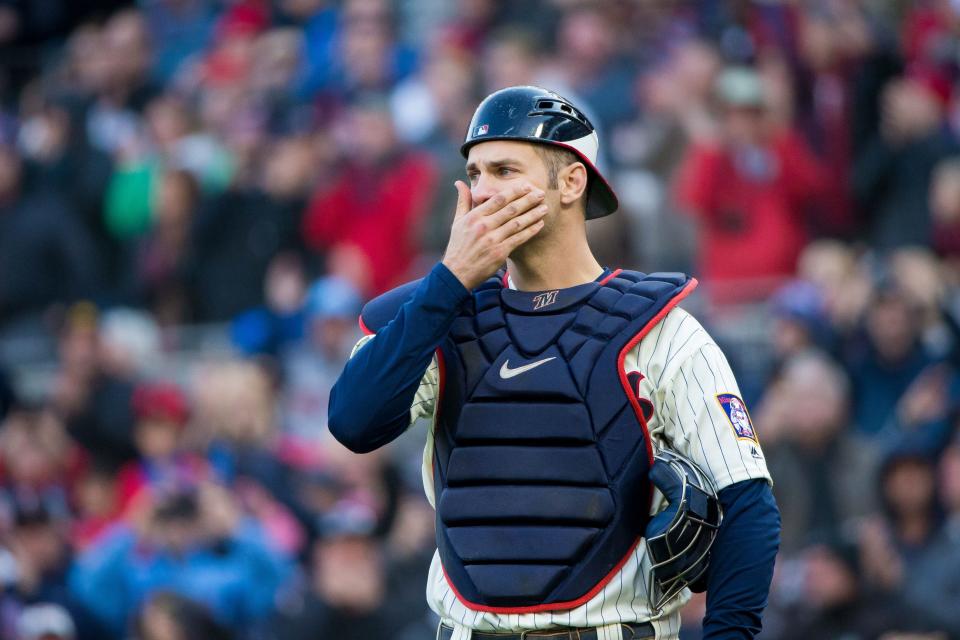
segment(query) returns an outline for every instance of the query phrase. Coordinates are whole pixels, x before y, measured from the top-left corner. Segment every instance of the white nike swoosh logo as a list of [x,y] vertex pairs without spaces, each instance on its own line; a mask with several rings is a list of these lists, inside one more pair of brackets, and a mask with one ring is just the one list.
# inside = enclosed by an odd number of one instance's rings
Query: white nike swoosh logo
[[509,360],[504,362],[499,372],[501,379],[508,379],[519,375],[554,359],[556,357],[550,357],[512,369],[509,367]]

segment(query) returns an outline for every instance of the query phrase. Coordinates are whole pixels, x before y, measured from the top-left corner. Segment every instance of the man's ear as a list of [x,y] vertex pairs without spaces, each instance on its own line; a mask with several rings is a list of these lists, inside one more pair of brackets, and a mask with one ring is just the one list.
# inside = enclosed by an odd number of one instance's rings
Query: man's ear
[[588,174],[585,165],[581,162],[574,162],[561,170],[558,175],[558,187],[560,191],[561,201],[562,205],[570,205],[575,203],[586,194],[588,183]]

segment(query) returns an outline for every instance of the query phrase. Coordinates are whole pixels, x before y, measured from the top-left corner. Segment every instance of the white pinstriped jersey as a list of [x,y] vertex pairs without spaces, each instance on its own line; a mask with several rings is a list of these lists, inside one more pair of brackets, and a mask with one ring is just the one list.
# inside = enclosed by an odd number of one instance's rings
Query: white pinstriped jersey
[[[714,481],[718,489],[752,478],[770,479],[763,455],[745,412],[730,411],[729,399],[741,395],[725,356],[697,320],[681,308],[674,308],[628,353],[624,361],[625,373],[640,372],[639,396],[650,400],[655,410],[647,425],[655,448],[670,448],[695,461]],[[434,555],[427,587],[428,604],[449,625],[487,632],[515,632],[556,627],[601,627],[619,622],[650,621],[657,631],[657,638],[675,638],[679,630],[679,609],[689,598],[688,590],[667,604],[659,616],[654,615],[648,592],[650,562],[642,540],[624,565],[597,595],[586,603],[568,611],[519,614],[500,614],[470,610],[458,600],[443,574],[439,554]],[[431,421],[423,456],[423,483],[428,500],[434,505],[432,466],[433,448],[432,424],[438,389],[438,369],[435,357],[424,375],[411,408],[411,424],[423,417]],[[662,499],[657,492],[653,508],[654,513],[662,508]],[[356,348],[374,337],[365,336]]]

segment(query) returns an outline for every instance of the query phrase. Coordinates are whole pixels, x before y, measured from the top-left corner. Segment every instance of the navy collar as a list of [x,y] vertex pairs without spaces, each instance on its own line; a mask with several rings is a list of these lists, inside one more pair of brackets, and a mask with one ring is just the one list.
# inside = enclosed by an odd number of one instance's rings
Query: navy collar
[[576,305],[592,295],[621,270],[605,269],[594,281],[567,288],[542,291],[524,291],[508,288],[508,275],[504,274],[503,280],[504,286],[501,290],[501,299],[504,305],[513,310],[524,313],[555,313]]

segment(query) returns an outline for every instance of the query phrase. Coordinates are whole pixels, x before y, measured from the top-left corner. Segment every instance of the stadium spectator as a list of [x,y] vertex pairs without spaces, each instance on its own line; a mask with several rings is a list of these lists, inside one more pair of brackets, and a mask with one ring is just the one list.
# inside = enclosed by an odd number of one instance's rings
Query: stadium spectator
[[137,380],[159,349],[159,338],[156,326],[150,317],[129,309],[114,309],[100,316],[91,305],[81,304],[70,309],[61,332],[58,347],[60,366],[51,396],[51,404],[66,423],[71,437],[98,462],[116,468],[136,455],[131,434],[134,418],[131,398]]
[[805,212],[807,207],[816,206],[824,188],[824,172],[802,140],[793,131],[776,128],[765,117],[765,101],[760,76],[753,69],[729,68],[718,78],[718,96],[723,105],[721,138],[715,141],[696,142],[690,147],[679,176],[677,186],[680,200],[698,220],[701,232],[702,271],[712,284],[711,299],[723,303],[760,297],[774,289],[783,278],[795,272],[797,259],[806,239]]
[[47,637],[41,630],[46,627],[46,633],[67,639],[90,640],[97,638],[100,629],[83,605],[73,597],[68,588],[68,577],[71,569],[72,555],[63,531],[65,519],[56,517],[40,503],[23,502],[17,506],[13,523],[6,535],[5,549],[1,552],[12,565],[0,592],[0,633],[9,638],[35,637],[42,639]]
[[213,475],[233,490],[245,514],[257,521],[265,536],[265,542],[286,553],[300,552],[304,541],[303,516],[294,497],[292,470],[287,463],[288,449],[294,448],[279,430],[276,391],[273,380],[265,367],[249,362],[232,362],[210,368],[203,373],[196,398],[197,419],[194,424],[198,433],[193,445],[202,447]]
[[241,312],[261,305],[263,301],[265,277],[269,265],[277,254],[286,250],[297,251],[302,244],[297,236],[305,199],[313,173],[313,150],[309,140],[301,138],[277,140],[270,149],[263,151],[257,164],[263,172],[252,171],[252,175],[244,176],[229,189],[202,206],[195,219],[192,234],[191,259],[188,273],[193,285],[195,316],[200,321],[224,321]]
[[80,552],[98,542],[101,536],[119,521],[121,516],[120,502],[116,474],[114,470],[102,464],[94,463],[86,466],[76,479],[72,488],[72,496],[75,514],[70,529],[70,540],[74,550]]
[[75,53],[78,58],[89,56],[88,60],[76,60],[79,68],[85,70],[84,77],[87,82],[81,85],[79,98],[87,132],[91,143],[94,147],[120,160],[128,158],[139,150],[139,130],[143,111],[158,90],[149,77],[150,58],[151,52],[146,25],[140,12],[134,9],[126,9],[113,14],[99,30],[87,32],[88,40],[79,42]]
[[314,194],[303,222],[304,239],[312,251],[323,252],[345,245],[358,249],[356,257],[367,262],[371,281],[362,283],[365,295],[384,291],[408,278],[418,246],[415,230],[426,214],[435,185],[435,169],[429,157],[406,148],[397,141],[386,102],[379,97],[368,97],[352,106],[341,123],[340,142],[344,158],[334,182]]
[[618,38],[614,37],[620,27],[614,20],[614,16],[600,4],[571,7],[564,12],[556,29],[557,53],[547,74],[554,77],[544,81],[557,86],[560,93],[573,93],[590,107],[592,120],[603,140],[617,123],[627,120],[634,115],[634,103],[631,93],[631,72],[621,55]]
[[151,41],[154,47],[151,75],[155,82],[164,84],[172,80],[184,62],[201,53],[208,45],[212,36],[215,19],[215,7],[204,0],[145,0],[140,3]]
[[190,289],[187,278],[192,222],[200,197],[199,188],[195,178],[186,170],[174,170],[162,175],[152,197],[151,229],[131,247],[133,254],[125,270],[129,279],[127,283],[131,299],[150,309],[160,325],[167,326],[182,324],[191,318]]
[[852,431],[849,424],[849,382],[841,368],[827,357],[809,350],[787,358],[779,375],[774,380],[757,412],[758,423],[763,425],[764,445],[771,474],[782,480],[774,487],[784,524],[780,548],[786,553],[796,552],[806,543],[811,533],[824,536],[837,535],[845,523],[872,510],[871,497],[877,453],[864,438]]
[[312,73],[303,87],[307,94],[316,96],[323,118],[335,118],[343,106],[363,95],[373,92],[388,92],[400,80],[415,70],[417,62],[417,52],[396,39],[396,19],[391,1],[383,0],[347,0],[339,11],[336,30],[333,36],[334,48],[328,64],[311,66]]
[[929,204],[934,226],[933,239],[933,246],[939,254],[954,260],[960,255],[960,156],[955,156],[941,161],[936,165],[930,185]]
[[245,311],[232,320],[231,327],[232,341],[241,352],[248,355],[263,355],[275,357],[302,338],[305,329],[304,302],[306,291],[306,276],[302,262],[297,255],[290,253],[278,254],[271,262],[267,270],[264,287],[265,306]]
[[909,245],[928,246],[933,240],[929,196],[930,182],[935,167],[942,160],[960,152],[960,145],[946,126],[945,111],[950,100],[950,83],[934,71],[917,69],[891,81],[883,89],[883,115],[878,133],[864,147],[854,161],[852,178],[854,193],[860,205],[868,214],[870,242],[877,249],[888,250]]
[[909,569],[904,584],[906,600],[926,618],[940,623],[953,635],[960,634],[960,613],[948,602],[957,592],[960,575],[960,508],[960,441],[955,443],[942,454],[939,470],[939,490],[947,515],[943,528],[915,566]]
[[42,315],[52,303],[73,301],[96,294],[101,275],[99,257],[90,238],[76,213],[55,193],[39,184],[31,185],[25,181],[22,160],[13,144],[10,131],[0,131],[0,327],[10,327],[12,323],[33,324],[42,323]]
[[184,392],[176,385],[169,382],[154,382],[138,384],[131,399],[134,413],[133,438],[139,458],[124,465],[118,473],[118,487],[121,510],[135,509],[144,502],[148,503],[159,495],[193,487],[209,475],[202,459],[185,449],[183,433],[189,419],[189,407]]
[[333,508],[324,520],[320,538],[312,549],[308,588],[271,626],[271,640],[308,640],[312,638],[335,636],[344,640],[364,640],[397,632],[390,621],[386,598],[386,569],[382,550],[374,537],[375,515],[359,505],[342,504]]
[[99,255],[105,256],[109,282],[113,282],[116,266],[116,249],[107,233],[102,216],[105,192],[113,167],[113,161],[108,155],[91,147],[83,130],[71,115],[67,101],[61,98],[37,95],[30,99],[37,104],[23,111],[18,140],[24,159],[28,184],[35,188],[39,185],[58,193],[70,203],[78,218],[94,241]]
[[306,324],[302,341],[290,346],[283,355],[282,363],[284,380],[283,417],[285,430],[298,438],[313,440],[325,437],[329,392],[339,374],[344,358],[349,356],[345,347],[350,344],[351,337],[358,337],[357,319],[361,303],[361,295],[349,282],[334,276],[327,276],[312,285],[307,296],[304,320]]
[[864,589],[858,546],[838,536],[804,548],[801,561],[802,583],[800,597],[795,608],[784,617],[782,633],[777,636],[789,640],[800,640],[806,638],[839,638],[848,635],[860,638],[878,638],[886,631],[906,622],[904,618],[906,611],[898,609],[890,599],[870,593]]
[[897,401],[921,372],[932,360],[920,340],[921,320],[919,308],[908,294],[890,281],[879,284],[864,314],[863,323],[863,340],[852,342],[845,357],[853,385],[853,417],[858,429],[867,434],[875,434],[896,427],[892,422]]
[[158,591],[171,590],[209,607],[218,622],[235,630],[249,628],[270,615],[276,593],[288,578],[289,568],[286,559],[263,543],[261,531],[253,521],[242,517],[235,499],[222,487],[207,484],[192,490],[167,493],[150,502],[144,502],[129,526],[116,527],[98,544],[79,555],[70,579],[71,593],[104,625],[111,637],[119,637],[146,601]]
[[70,516],[70,494],[71,474],[75,473],[81,461],[77,456],[79,452],[73,448],[61,422],[51,411],[22,409],[12,412],[3,423],[0,434],[0,521],[13,519],[19,505],[39,505],[55,520],[67,520]]
[[905,436],[890,445],[882,461],[878,476],[880,511],[859,526],[859,543],[864,576],[870,588],[896,596],[901,594],[910,571],[923,556],[927,547],[940,531],[943,518],[937,495],[935,455],[921,439]]
[[[416,145],[425,151],[434,159],[437,172],[436,185],[452,184],[464,176],[464,162],[460,149],[472,110],[471,103],[474,98],[475,61],[465,50],[452,45],[440,44],[435,53],[428,58],[419,73],[402,82],[390,96],[390,106],[397,136],[403,143]],[[456,207],[456,190],[436,189],[429,211],[418,225],[418,243],[422,251],[421,261],[426,262],[441,254],[448,238],[449,212]],[[417,109],[411,109],[410,104],[418,104]]]

